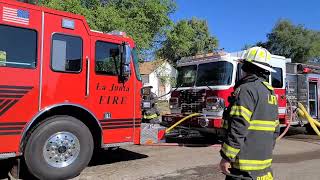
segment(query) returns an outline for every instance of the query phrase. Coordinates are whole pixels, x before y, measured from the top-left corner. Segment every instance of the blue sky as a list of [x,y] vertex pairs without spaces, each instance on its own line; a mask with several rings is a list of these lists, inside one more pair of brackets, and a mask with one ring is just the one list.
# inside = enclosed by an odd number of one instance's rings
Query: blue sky
[[194,17],[207,20],[211,34],[217,37],[219,41],[220,48],[224,48],[228,51],[237,51],[244,47],[245,44],[253,44],[258,41],[262,41],[266,40],[266,34],[271,31],[275,23],[281,18],[289,19],[296,24],[302,24],[311,29],[320,30],[320,0],[266,0],[262,1],[246,0],[176,0],[178,6],[176,12],[172,15],[172,19],[176,22],[181,19],[187,19]]

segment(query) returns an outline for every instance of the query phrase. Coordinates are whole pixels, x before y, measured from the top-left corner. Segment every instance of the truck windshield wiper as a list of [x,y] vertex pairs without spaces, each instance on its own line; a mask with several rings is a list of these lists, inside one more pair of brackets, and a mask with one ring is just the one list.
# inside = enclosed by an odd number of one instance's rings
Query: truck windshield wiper
[[209,82],[205,82],[205,86],[208,87],[212,92],[213,90],[209,85],[208,86]]
[[177,91],[177,89],[181,87],[183,84],[182,82],[181,84],[177,85],[177,87],[173,90],[172,90],[165,94],[157,98],[159,99],[172,93],[176,91]]

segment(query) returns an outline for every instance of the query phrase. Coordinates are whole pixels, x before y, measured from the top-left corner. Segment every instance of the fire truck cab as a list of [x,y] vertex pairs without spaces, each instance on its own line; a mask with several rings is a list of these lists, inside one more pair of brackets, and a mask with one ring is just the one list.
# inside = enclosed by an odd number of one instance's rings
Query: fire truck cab
[[[163,116],[162,124],[166,126],[170,126],[189,114],[196,113],[201,113],[203,116],[191,118],[180,125],[180,129],[195,131],[199,132],[204,135],[220,134],[223,122],[222,117],[224,109],[228,106],[228,98],[234,90],[235,83],[241,78],[241,64],[237,61],[244,51],[232,53],[219,52],[183,58],[177,64],[178,69],[177,87],[171,94],[170,105],[171,113]],[[286,95],[285,86],[286,70],[285,65],[287,59],[281,56],[272,55],[271,63],[277,73],[272,73],[269,80],[270,84],[275,88],[275,92],[278,98],[279,108],[279,117],[281,124],[285,125],[287,123],[286,118]]]
[[0,159],[6,159],[22,155],[30,172],[40,179],[67,179],[76,176],[86,167],[90,160],[95,148],[120,146],[127,144],[139,144],[140,136],[141,113],[140,104],[140,92],[142,85],[139,72],[137,54],[133,40],[120,32],[104,33],[91,30],[83,16],[77,15],[19,2],[9,0],[0,0],[0,38],[2,42],[0,48]]

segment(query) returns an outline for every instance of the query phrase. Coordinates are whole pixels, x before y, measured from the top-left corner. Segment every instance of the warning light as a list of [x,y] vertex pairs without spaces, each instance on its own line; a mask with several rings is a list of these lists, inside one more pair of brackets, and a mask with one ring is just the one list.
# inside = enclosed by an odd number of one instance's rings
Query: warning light
[[62,22],[62,27],[65,28],[74,30],[75,28],[75,24],[74,20],[67,19],[63,19]]

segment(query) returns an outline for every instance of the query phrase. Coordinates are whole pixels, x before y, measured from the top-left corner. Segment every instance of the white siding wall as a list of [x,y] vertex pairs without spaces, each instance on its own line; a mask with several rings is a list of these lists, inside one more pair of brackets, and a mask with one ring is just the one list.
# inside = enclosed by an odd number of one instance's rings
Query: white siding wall
[[[160,91],[161,82],[160,77],[163,76],[167,76],[175,78],[177,73],[176,69],[168,63],[166,62],[157,68],[155,71],[150,74],[149,75],[149,83],[153,88],[152,87],[152,92],[156,94],[158,97],[163,95],[164,94],[160,94],[159,89]],[[169,93],[170,92],[172,87],[171,85],[171,81],[167,81],[167,82],[165,85],[165,94]],[[164,97],[160,99],[162,100],[169,100],[170,98],[170,94]]]
[[157,81],[159,81],[155,71],[153,72],[149,75],[149,83],[153,88],[152,87],[152,92],[156,94],[157,96],[159,95],[158,92],[159,86],[159,82]]
[[[162,76],[171,77],[175,78],[176,74],[176,69],[168,63],[166,62],[156,70],[156,74],[159,76]],[[166,83],[165,86],[165,93],[163,94],[166,94],[170,92],[172,87],[171,84],[171,82],[169,78],[168,78]],[[166,96],[165,95],[162,99],[161,97],[161,100],[169,100],[170,98],[170,94]],[[160,83],[160,80],[157,81]],[[162,93],[161,95],[163,95]]]

